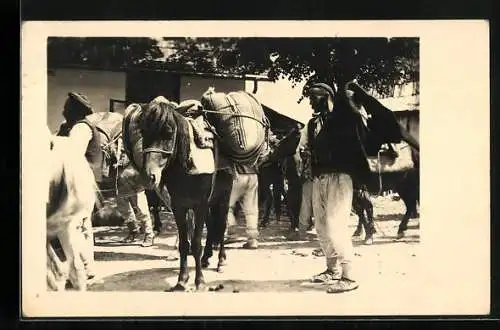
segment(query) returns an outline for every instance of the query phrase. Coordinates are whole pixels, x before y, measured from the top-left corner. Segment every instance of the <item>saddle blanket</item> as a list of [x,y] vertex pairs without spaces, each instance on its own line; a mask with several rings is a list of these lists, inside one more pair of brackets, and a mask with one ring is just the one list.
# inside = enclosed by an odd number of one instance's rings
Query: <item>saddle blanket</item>
[[[213,136],[212,134],[211,148],[209,143],[207,143],[210,139],[204,139],[198,142],[205,142],[201,144],[204,147],[200,147],[197,141],[196,135],[200,133],[198,125],[196,132],[192,123],[198,120],[203,120],[203,117],[199,117],[195,120],[187,118],[189,123],[188,128],[189,126],[190,154],[189,156],[191,165],[189,171],[188,169],[188,174],[192,175],[199,174],[210,174],[214,173],[216,169],[214,156],[213,141]],[[200,140],[200,137],[197,138]]]
[[209,126],[204,120],[203,116],[199,116],[195,118],[186,117],[186,118],[192,127],[194,138],[194,142],[196,143],[197,147],[203,149],[207,148],[214,149],[214,140],[215,136],[210,130]]

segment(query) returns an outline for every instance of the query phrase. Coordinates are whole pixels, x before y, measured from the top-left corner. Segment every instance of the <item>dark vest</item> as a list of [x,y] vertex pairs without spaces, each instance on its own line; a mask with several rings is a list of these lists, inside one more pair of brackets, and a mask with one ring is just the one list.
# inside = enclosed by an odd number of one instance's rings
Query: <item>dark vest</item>
[[87,149],[85,153],[86,158],[89,163],[94,175],[96,182],[99,183],[102,181],[102,168],[104,159],[103,158],[103,152],[102,154],[100,135],[97,130],[94,122],[88,117],[76,123],[85,123],[91,128],[92,132],[92,138],[89,143]]
[[[78,121],[75,125],[79,123],[83,123],[87,124],[90,128],[92,132],[92,138],[89,143],[85,152],[85,156],[94,174],[95,179],[98,184],[102,181],[102,169],[103,157],[102,153],[101,146],[100,136],[97,131],[94,123],[86,117],[82,120]],[[59,136],[68,136],[73,126],[68,125],[67,123],[62,123],[57,134]]]
[[[321,115],[321,118],[315,117],[310,120],[308,127],[308,134],[309,146],[311,150],[311,170],[313,176],[318,176],[324,173],[333,173],[337,172],[349,174],[355,180],[360,181],[364,181],[368,180],[370,174],[368,164],[362,148],[362,141],[357,134],[357,130],[362,123],[360,117],[346,109],[337,108],[331,113],[325,115]],[[322,125],[317,135],[314,133],[316,129],[317,125]]]

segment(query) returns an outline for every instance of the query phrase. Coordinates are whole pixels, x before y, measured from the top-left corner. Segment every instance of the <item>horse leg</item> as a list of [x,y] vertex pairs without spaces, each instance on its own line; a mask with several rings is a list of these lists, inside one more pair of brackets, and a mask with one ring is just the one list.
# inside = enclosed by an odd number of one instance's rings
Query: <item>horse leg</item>
[[263,228],[267,227],[269,223],[269,219],[272,205],[273,195],[268,185],[261,190],[262,192],[264,210],[263,219],[259,226]]
[[403,182],[399,186],[398,193],[405,204],[406,210],[398,229],[397,237],[400,238],[404,237],[407,226],[409,221],[412,216],[416,215],[417,209],[418,189],[416,185],[419,182],[413,182],[413,180],[417,178],[413,176],[414,173],[408,173],[405,178]]
[[147,200],[150,212],[153,218],[153,228],[154,232],[159,233],[157,234],[161,233],[162,225],[159,213],[160,207],[160,201],[155,191],[147,190],[145,190],[145,193]]
[[216,270],[218,272],[222,272],[222,267],[226,265],[227,256],[226,255],[224,243],[224,234],[226,230],[227,222],[227,215],[229,207],[229,197],[230,191],[229,191],[223,201],[214,207],[215,211],[214,215],[215,219],[215,231],[214,235],[216,235],[215,241],[220,244],[218,258],[218,262]]
[[371,201],[369,200],[367,200],[367,202],[365,206],[365,211],[366,209],[368,227],[372,236],[374,234],[377,232],[375,228],[374,219],[373,205]]
[[208,211],[208,206],[202,206],[194,210],[195,223],[193,237],[192,242],[192,249],[193,255],[195,259],[195,283],[196,289],[199,289],[201,283],[205,283],[202,271],[201,259],[202,251],[201,239],[202,237],[202,232],[205,224]]
[[160,219],[159,210],[159,205],[155,206],[154,206],[151,213],[152,213],[154,221],[154,231],[158,234],[160,234],[162,230],[162,223]]
[[174,289],[184,290],[187,283],[189,279],[189,273],[187,265],[187,259],[190,247],[189,248],[188,234],[187,217],[186,219],[187,208],[174,208],[173,211],[178,231],[179,242],[180,264],[180,270],[178,278],[178,282]]
[[216,230],[214,222],[216,222],[215,221],[214,217],[218,215],[213,214],[212,209],[211,207],[208,212],[207,219],[206,218],[207,235],[204,250],[203,255],[201,259],[201,264],[202,268],[207,268],[209,265],[209,259],[212,257],[213,253],[213,246],[215,243],[214,234],[214,230]]
[[84,244],[84,237],[75,224],[73,220],[64,230],[62,230],[58,236],[69,266],[69,279],[74,289],[81,291],[86,291],[87,287],[87,278],[83,261],[81,257],[80,252]]
[[282,203],[281,200],[282,195],[285,195],[285,201],[289,200],[288,199],[288,195],[284,193],[284,184],[283,179],[281,176],[281,180],[273,185],[273,195],[274,207],[276,218],[276,222],[280,222],[281,214],[282,209],[281,208]]
[[[363,211],[362,212],[363,225],[365,230],[365,244],[370,245],[373,243],[373,234],[376,232],[374,227],[373,216],[373,205],[367,193],[363,192],[361,196],[361,202]],[[366,211],[366,216],[364,215]]]
[[360,237],[363,229],[363,222],[364,212],[360,198],[360,197],[356,191],[353,196],[352,209],[357,216],[358,218],[358,222],[357,227],[352,236],[353,237]]
[[397,236],[398,239],[403,238],[407,229],[408,223],[410,219],[416,212],[416,201],[414,200],[404,200],[406,208],[406,211],[399,226]]
[[288,208],[291,220],[291,225],[290,230],[293,231],[298,230],[299,224],[299,215],[301,200],[301,189],[300,184],[297,180],[293,180],[291,186],[288,193],[287,208]]

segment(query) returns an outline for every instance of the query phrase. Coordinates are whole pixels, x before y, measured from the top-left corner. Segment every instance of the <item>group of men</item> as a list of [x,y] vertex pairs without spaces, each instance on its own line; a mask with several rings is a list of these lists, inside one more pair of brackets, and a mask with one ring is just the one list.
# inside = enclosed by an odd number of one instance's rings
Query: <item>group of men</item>
[[[328,284],[328,293],[337,293],[353,290],[358,287],[353,265],[353,247],[348,227],[353,195],[353,180],[360,182],[369,175],[369,168],[356,133],[356,127],[362,120],[360,115],[347,107],[337,104],[337,94],[335,89],[324,83],[310,85],[305,93],[309,98],[314,114],[307,126],[306,140],[301,148],[301,156],[306,164],[303,188],[305,195],[311,198],[303,198],[299,226],[299,234],[303,235],[310,225],[309,218],[314,213],[315,225],[321,247],[326,259],[326,270],[312,277],[310,281]],[[58,135],[68,136],[74,141],[75,145],[86,157],[98,183],[102,177],[101,169],[102,155],[95,124],[86,117],[93,113],[92,105],[86,96],[80,93],[70,92],[64,106],[63,115],[66,121],[61,125]],[[258,199],[258,167],[254,165],[234,164],[233,187],[230,198],[227,235],[229,239],[234,235],[236,226],[236,211],[240,211],[246,225],[247,242],[242,247],[250,249],[258,249],[258,218],[259,214]],[[142,246],[152,246],[154,237],[151,218],[145,194],[141,192],[131,197],[118,198],[117,205],[129,228],[129,234],[124,241],[131,242],[137,239],[139,231],[138,222],[142,226],[145,236]],[[88,219],[83,219],[82,229],[89,245],[94,243],[90,215]],[[127,162],[126,154],[122,151],[118,165]],[[85,261],[91,274],[93,259]]]

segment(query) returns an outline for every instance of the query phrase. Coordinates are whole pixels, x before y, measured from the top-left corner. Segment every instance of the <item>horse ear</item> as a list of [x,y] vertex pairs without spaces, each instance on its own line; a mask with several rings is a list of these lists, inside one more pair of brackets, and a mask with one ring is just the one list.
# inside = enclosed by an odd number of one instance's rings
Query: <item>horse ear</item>
[[168,104],[171,102],[163,96],[159,95],[161,96],[158,96],[151,101],[153,102],[160,103],[164,103]]
[[215,93],[215,87],[211,86],[202,94],[202,98]]

